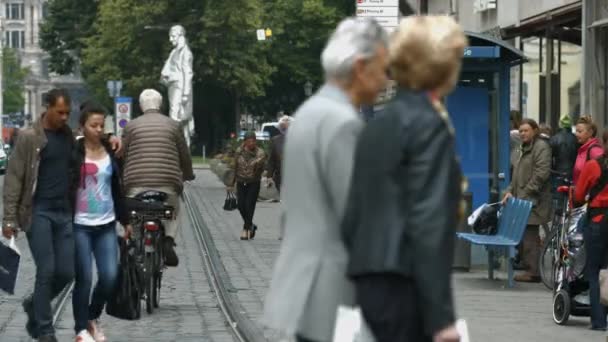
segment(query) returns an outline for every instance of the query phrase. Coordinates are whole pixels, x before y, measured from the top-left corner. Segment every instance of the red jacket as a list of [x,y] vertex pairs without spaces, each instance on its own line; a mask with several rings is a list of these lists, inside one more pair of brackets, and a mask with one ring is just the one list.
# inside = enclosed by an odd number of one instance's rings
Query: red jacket
[[[587,156],[589,155],[590,159],[596,159],[602,156],[604,152],[600,141],[596,138],[592,138],[584,144],[579,148],[573,171],[573,182],[576,184],[583,168],[586,162],[588,161]],[[593,146],[590,152],[589,150]]]
[[[575,188],[574,199],[575,204],[581,204],[586,201],[586,197],[594,186],[597,184],[601,175],[601,166],[597,160],[590,160],[584,165]],[[589,204],[589,208],[608,208],[608,186],[605,186],[600,193],[595,196]],[[594,222],[599,222],[601,215],[598,215],[592,218]]]

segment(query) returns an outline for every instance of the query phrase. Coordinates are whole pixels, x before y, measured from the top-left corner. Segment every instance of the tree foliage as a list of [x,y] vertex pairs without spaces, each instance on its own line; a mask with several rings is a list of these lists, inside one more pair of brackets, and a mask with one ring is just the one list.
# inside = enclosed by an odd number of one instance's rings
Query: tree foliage
[[4,48],[2,57],[3,77],[3,113],[9,113],[22,112],[24,107],[25,101],[23,93],[24,91],[24,82],[28,74],[28,70],[21,67],[17,53],[12,48]]
[[[319,57],[327,38],[340,19],[354,13],[354,1],[348,0],[106,0],[51,0],[49,17],[43,26],[41,35],[42,45],[51,55],[51,70],[62,74],[71,73],[80,60],[82,74],[93,93],[101,100],[110,101],[106,88],[106,80],[120,79],[124,82],[123,95],[136,97],[143,88],[152,87],[159,88],[160,71],[171,49],[168,36],[170,26],[179,23],[186,28],[188,42],[194,56],[195,115],[207,115],[203,122],[216,128],[222,132],[204,132],[215,139],[234,128],[240,108],[252,114],[272,118],[280,109],[291,113],[304,98],[304,83],[311,82],[316,89],[323,82]],[[259,42],[256,37],[256,29],[270,28],[274,33],[269,40]]]
[[85,45],[83,39],[90,36],[93,33],[92,26],[95,20],[99,1],[95,0],[49,0],[48,7],[49,14],[45,20],[40,26],[40,46],[50,54],[49,67],[54,71],[60,74],[69,74],[78,66],[78,60]]

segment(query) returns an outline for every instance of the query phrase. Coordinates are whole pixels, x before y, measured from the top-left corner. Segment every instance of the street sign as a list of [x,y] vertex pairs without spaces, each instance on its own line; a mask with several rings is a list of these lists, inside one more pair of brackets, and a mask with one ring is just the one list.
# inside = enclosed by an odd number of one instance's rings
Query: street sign
[[362,7],[357,9],[357,16],[362,17],[375,17],[373,18],[382,17],[391,17],[398,18],[398,7],[388,7],[385,6],[381,7]]
[[257,37],[258,41],[262,41],[266,40],[266,33],[264,29],[259,29],[255,32],[257,33]]
[[357,6],[356,13],[357,17],[370,17],[376,19],[376,21],[390,33],[391,32],[398,27],[399,19],[399,0],[357,0]]
[[496,46],[469,46],[464,49],[463,58],[500,58],[500,47]]
[[357,7],[368,7],[385,6],[398,7],[399,5],[399,0],[357,0]]
[[116,123],[115,127],[117,136],[121,137],[124,129],[127,124],[131,119],[132,105],[132,98],[128,97],[116,97],[115,100],[115,117]]

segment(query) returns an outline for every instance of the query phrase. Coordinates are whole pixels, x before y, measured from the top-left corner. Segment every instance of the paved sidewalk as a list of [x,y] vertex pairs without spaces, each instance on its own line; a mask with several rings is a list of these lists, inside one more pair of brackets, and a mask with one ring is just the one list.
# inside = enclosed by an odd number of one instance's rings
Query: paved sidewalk
[[[140,320],[130,321],[116,319],[104,313],[100,319],[109,341],[132,342],[154,341],[163,342],[174,341],[205,342],[231,342],[235,340],[220,309],[206,273],[204,259],[186,212],[182,210],[180,215],[181,227],[177,240],[180,263],[177,268],[168,268],[164,274],[161,295],[160,308],[156,309],[152,315],[145,313],[145,305],[142,301],[142,316]],[[26,242],[20,240],[23,256],[21,273],[18,283],[19,288],[15,296],[10,296],[0,292],[0,342],[15,342],[30,341],[24,329],[26,317],[21,308],[22,298],[32,290],[34,273],[34,269]],[[56,325],[57,339],[62,342],[74,340],[74,323],[70,297]]]
[[[551,292],[539,284],[516,284],[515,289],[505,289],[504,274],[501,281],[488,281],[485,269],[467,273],[458,273],[454,275],[455,300],[459,317],[467,319],[473,342],[572,341],[606,341],[605,333],[591,331],[587,329],[589,318],[583,317],[572,317],[568,326],[558,326],[552,322],[552,313]],[[262,328],[260,318],[263,311],[263,304],[271,277],[273,265],[279,250],[279,225],[280,203],[258,202],[254,221],[259,228],[254,241],[240,241],[239,236],[242,225],[242,221],[237,211],[227,212],[222,209],[225,196],[225,188],[209,170],[197,171],[197,179],[192,185],[195,201],[199,206],[205,222],[210,231],[225,268],[230,278],[230,282],[248,316]],[[265,334],[269,341],[277,341],[277,334],[265,329]]]

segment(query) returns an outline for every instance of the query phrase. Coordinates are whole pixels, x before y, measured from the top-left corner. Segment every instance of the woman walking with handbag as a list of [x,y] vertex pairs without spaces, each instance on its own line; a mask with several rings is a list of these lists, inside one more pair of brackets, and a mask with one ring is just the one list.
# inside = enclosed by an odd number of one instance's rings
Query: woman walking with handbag
[[257,146],[256,135],[252,130],[245,133],[243,144],[236,151],[232,168],[235,174],[233,185],[228,187],[228,192],[234,193],[234,184],[236,184],[236,193],[238,205],[238,209],[244,221],[244,224],[240,239],[245,240],[253,239],[257,230],[257,226],[253,223],[253,219],[261,184],[261,177],[266,159],[266,154],[263,149]]
[[[118,269],[116,223],[118,219],[125,228],[125,237],[129,236],[132,230],[129,224],[127,210],[121,202],[123,197],[119,166],[110,145],[103,139],[105,115],[103,109],[93,103],[86,103],[82,108],[80,123],[84,138],[77,141],[73,155],[74,171],[72,182],[72,196],[74,213],[75,267],[76,272],[73,299],[73,309],[75,322],[76,342],[100,342],[106,339],[99,325],[98,320],[107,301],[114,292]],[[92,257],[94,255],[98,272],[98,281],[90,301],[90,295],[92,283]]]

